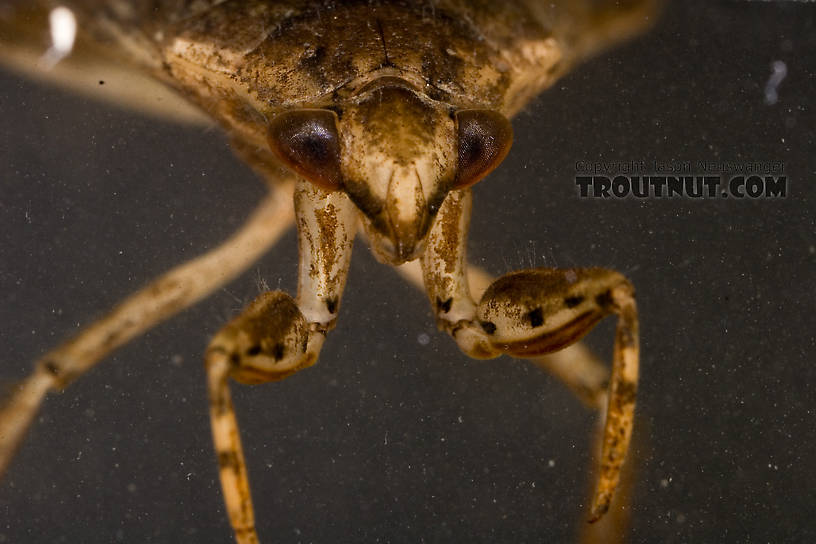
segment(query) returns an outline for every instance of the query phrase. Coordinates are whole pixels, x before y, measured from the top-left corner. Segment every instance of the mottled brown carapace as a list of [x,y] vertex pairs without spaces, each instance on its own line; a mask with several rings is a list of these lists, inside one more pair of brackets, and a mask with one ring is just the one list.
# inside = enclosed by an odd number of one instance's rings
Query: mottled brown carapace
[[[279,380],[313,364],[337,319],[356,235],[362,230],[379,261],[397,266],[427,293],[438,324],[468,356],[481,359],[507,354],[527,359],[554,372],[593,407],[608,411],[599,455],[600,470],[588,517],[597,520],[609,509],[631,435],[638,374],[638,325],[633,286],[620,274],[605,269],[539,269],[516,272],[472,290],[468,280],[480,275],[465,257],[472,198],[469,187],[496,168],[509,151],[513,136],[509,119],[581,59],[648,26],[654,10],[654,1],[572,0],[300,1],[244,0],[65,0],[80,24],[75,54],[45,76],[68,83],[76,72],[105,74],[107,93],[125,73],[139,73],[139,85],[163,84],[196,109],[166,108],[165,114],[188,118],[203,114],[225,129],[237,153],[267,181],[269,194],[239,233],[209,253],[171,271],[121,303],[112,312],[44,356],[0,415],[0,470],[6,466],[48,390],[65,387],[118,346],[198,300],[246,268],[294,222],[299,238],[299,284],[296,298],[279,291],[263,294],[214,337],[206,354],[212,428],[225,500],[237,542],[257,542],[249,481],[229,391],[229,378],[249,384]],[[40,50],[51,2],[0,0],[0,59],[28,72],[37,72],[30,52]],[[606,315],[617,315],[618,321],[611,374],[576,342]],[[132,84],[119,86],[130,103],[151,94]]]

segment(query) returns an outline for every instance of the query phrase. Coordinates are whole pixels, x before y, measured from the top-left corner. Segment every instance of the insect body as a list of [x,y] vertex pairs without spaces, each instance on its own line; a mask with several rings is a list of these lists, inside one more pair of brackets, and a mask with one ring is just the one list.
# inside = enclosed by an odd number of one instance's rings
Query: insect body
[[599,476],[590,516],[596,520],[608,510],[631,435],[638,368],[637,316],[633,288],[622,275],[606,269],[534,269],[513,273],[492,282],[479,299],[471,294],[465,250],[471,203],[470,187],[495,169],[510,150],[513,132],[508,119],[579,60],[606,43],[642,26],[650,7],[638,2],[624,9],[606,3],[511,1],[489,6],[478,2],[286,2],[282,1],[155,3],[87,0],[70,3],[89,42],[107,44],[147,74],[173,88],[226,128],[237,152],[267,180],[270,193],[239,234],[212,252],[177,268],[122,303],[107,316],[44,357],[0,416],[0,469],[7,464],[47,390],[66,386],[107,354],[143,330],[191,304],[251,264],[294,218],[300,251],[297,297],[278,291],[264,293],[212,338],[206,356],[212,430],[228,512],[238,543],[257,542],[249,483],[227,379],[253,384],[279,380],[315,363],[338,316],[355,236],[362,231],[379,261],[393,265],[415,263],[439,325],[468,356],[483,359],[505,354],[535,360],[565,376],[595,404],[606,396],[602,377],[582,375],[575,348],[566,359],[551,354],[575,343],[606,315],[617,314],[618,321]]

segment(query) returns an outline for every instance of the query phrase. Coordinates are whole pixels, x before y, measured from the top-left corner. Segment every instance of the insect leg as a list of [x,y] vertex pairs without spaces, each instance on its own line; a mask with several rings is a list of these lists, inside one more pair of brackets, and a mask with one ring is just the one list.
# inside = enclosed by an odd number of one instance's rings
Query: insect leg
[[561,380],[587,407],[598,410],[603,410],[607,401],[607,392],[609,381],[609,370],[585,344],[579,341],[566,347],[559,351],[531,358],[530,361],[549,372]]
[[595,268],[558,270],[542,268],[511,273],[491,283],[476,306],[466,280],[465,244],[471,204],[469,191],[451,192],[443,204],[429,236],[422,263],[425,288],[436,313],[439,326],[450,334],[464,352],[475,358],[492,358],[504,354],[530,359],[556,352],[576,342],[606,315],[616,314],[618,319],[598,480],[590,512],[591,521],[599,519],[608,509],[631,438],[638,373],[638,322],[633,288],[623,276],[613,271]]
[[232,403],[228,381],[231,365],[224,352],[210,352],[206,360],[206,364],[212,433],[219,464],[219,472],[227,510],[238,544],[258,544],[248,477],[234,407]]
[[279,291],[262,293],[239,315],[214,336],[207,351],[206,360],[209,387],[211,424],[225,502],[237,542],[242,544],[257,543],[250,487],[236,419],[229,395],[228,377],[249,385],[280,380],[315,363],[328,331],[334,327],[347,276],[358,219],[355,206],[343,192],[326,192],[303,180],[296,182],[295,205],[299,244],[299,282],[297,299]]
[[4,472],[48,391],[62,389],[120,346],[162,321],[190,306],[242,272],[279,239],[292,222],[293,214],[291,201],[292,185],[290,181],[270,185],[270,192],[239,231],[219,246],[206,254],[174,268],[122,302],[109,313],[39,359],[33,373],[21,383],[0,411],[0,476]]

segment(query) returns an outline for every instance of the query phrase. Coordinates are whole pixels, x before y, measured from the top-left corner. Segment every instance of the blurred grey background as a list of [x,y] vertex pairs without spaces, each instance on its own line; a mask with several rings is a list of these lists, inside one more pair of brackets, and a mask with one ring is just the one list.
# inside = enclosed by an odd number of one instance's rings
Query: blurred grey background
[[[813,3],[674,2],[652,33],[583,65],[515,118],[516,142],[506,164],[477,187],[471,239],[471,259],[496,274],[531,266],[604,266],[623,271],[637,286],[642,336],[642,379],[634,454],[636,477],[631,542],[812,542],[816,537],[813,491],[816,486],[814,323],[816,264],[814,123],[816,14]],[[358,244],[339,324],[316,366],[277,384],[235,388],[261,538],[264,542],[565,542],[573,539],[589,484],[589,446],[595,418],[556,380],[521,360],[469,361],[435,326],[427,302]],[[261,183],[232,156],[221,133],[157,121],[1,73],[0,88],[0,377],[4,388],[26,375],[34,359],[156,275],[216,245],[239,225],[264,191]],[[122,349],[64,393],[51,396],[0,489],[0,542],[227,542],[231,538],[211,449],[202,357],[209,336],[258,293],[261,278],[273,288],[295,289],[296,249],[291,232],[272,254],[211,298]],[[783,160],[789,182],[787,198],[771,200],[579,199],[574,182],[576,160]],[[788,67],[775,104],[766,104],[764,89],[776,60]],[[608,359],[613,328],[611,319],[588,338],[592,346]]]

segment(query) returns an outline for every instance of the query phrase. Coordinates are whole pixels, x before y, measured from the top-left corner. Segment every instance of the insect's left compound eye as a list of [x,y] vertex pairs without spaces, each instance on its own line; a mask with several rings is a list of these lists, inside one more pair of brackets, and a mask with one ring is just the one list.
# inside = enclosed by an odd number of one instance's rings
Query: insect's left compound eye
[[340,153],[339,140],[336,123],[336,114],[330,110],[316,109],[303,109],[284,112],[274,117],[269,126],[269,138],[271,149],[288,167],[309,181],[325,190],[331,191],[339,189],[342,185],[342,178],[340,170]]
[[513,135],[512,126],[506,117],[499,113],[489,110],[463,110],[456,113],[456,117],[458,128],[458,164],[457,173],[453,188],[462,189],[472,185],[481,180],[499,165],[509,152],[512,143]]

